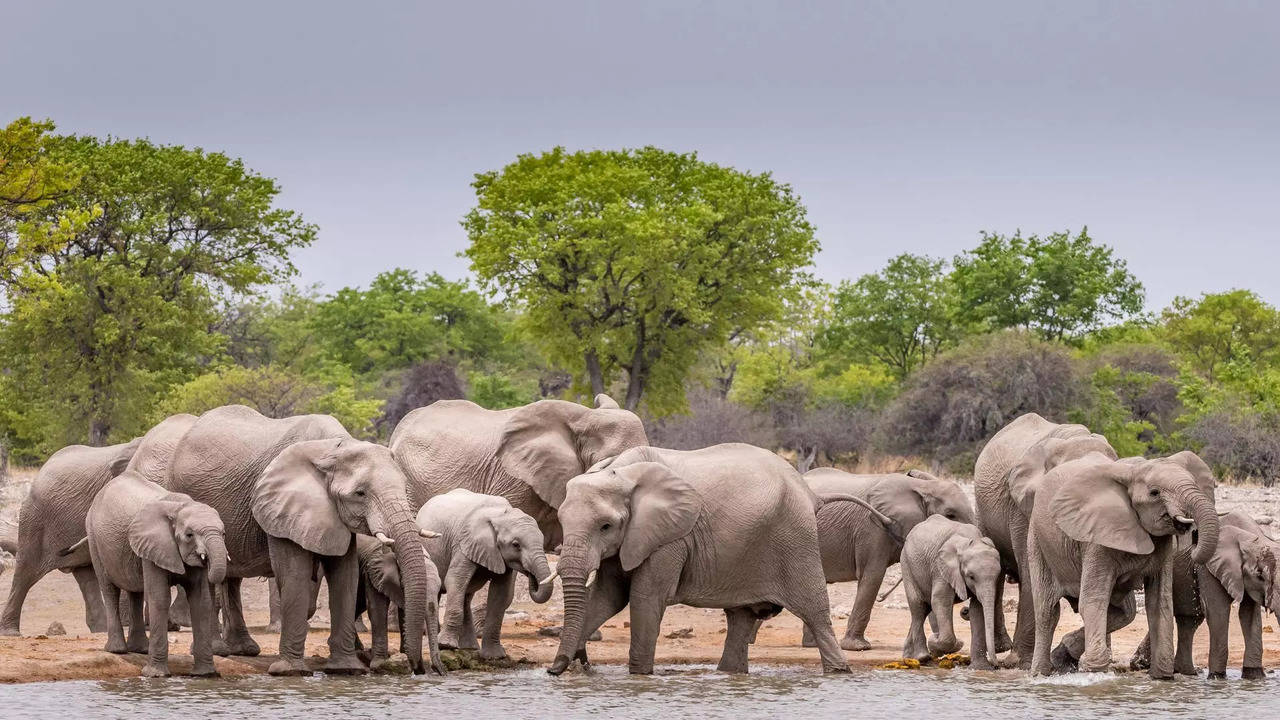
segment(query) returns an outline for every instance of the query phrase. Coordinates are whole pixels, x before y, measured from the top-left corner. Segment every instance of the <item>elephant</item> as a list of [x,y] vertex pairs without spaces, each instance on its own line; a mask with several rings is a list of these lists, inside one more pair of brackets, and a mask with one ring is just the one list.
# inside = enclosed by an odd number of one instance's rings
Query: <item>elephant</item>
[[[364,589],[357,600],[356,615],[368,610],[371,637],[370,670],[380,672],[389,657],[388,638],[390,604],[394,602],[401,623],[404,615],[404,590],[395,554],[388,546],[376,538],[364,535],[356,535],[357,555]],[[435,562],[426,562],[428,600],[426,621],[431,657],[439,656],[438,598],[442,590],[442,583]],[[406,652],[406,637],[401,633],[400,652]]]
[[85,603],[85,620],[91,632],[102,632],[108,629],[102,599],[87,546],[79,542],[85,538],[85,519],[95,495],[114,477],[124,471],[143,440],[139,438],[127,443],[103,447],[74,445],[63,448],[52,455],[40,469],[19,511],[16,562],[9,594],[0,622],[0,636],[19,636],[22,606],[31,587],[47,573],[56,570],[73,573]]
[[[969,600],[970,644],[971,666],[977,669],[994,669],[996,662],[994,635],[994,617],[1000,610],[995,603],[995,586],[1003,571],[999,553],[991,539],[984,537],[975,525],[951,520],[939,515],[933,515],[913,528],[904,541],[902,553],[903,584],[911,614],[910,629],[904,645],[903,657],[926,662],[936,656],[959,651],[963,645],[955,636],[953,621],[953,604]],[[938,626],[937,635],[926,640],[923,623],[932,614]]]
[[[1098,452],[1114,460],[1118,456],[1104,436],[1090,432],[1084,425],[1054,423],[1033,412],[1018,417],[995,434],[982,449],[975,464],[974,487],[977,526],[983,535],[992,539],[1001,555],[1006,577],[1018,583],[1018,602],[1017,619],[1013,639],[1008,636],[1003,612],[996,612],[996,651],[1014,650],[1004,661],[1005,665],[1026,668],[1030,666],[1035,626],[1031,584],[1021,582],[1022,570],[1025,566],[1027,531],[1036,489],[1046,473],[1062,463],[1082,457],[1091,452]],[[997,582],[996,606],[1003,607],[1004,577]]]
[[[1117,461],[1103,453],[1095,452],[1059,465],[1044,475],[1035,493],[1028,536],[1026,575],[1031,580],[1035,609],[1035,642],[1031,669],[1035,675],[1076,668],[1098,672],[1111,668],[1110,633],[1129,624],[1136,615],[1134,589],[1144,588],[1151,650],[1150,676],[1157,679],[1172,678],[1174,650],[1172,583],[1176,536],[1196,530],[1199,537],[1191,560],[1202,564],[1214,555],[1218,542],[1219,524],[1214,502],[1212,477],[1201,474],[1203,463],[1192,453],[1180,453],[1169,458]],[[1065,597],[1081,615],[1084,633],[1068,635],[1050,656],[1050,647],[1058,618],[1060,600]]]
[[472,649],[477,647],[471,604],[473,594],[488,583],[488,595],[480,654],[483,659],[499,659],[507,657],[500,639],[504,614],[514,598],[516,572],[528,578],[530,595],[535,602],[546,603],[555,587],[543,547],[544,540],[536,522],[500,496],[479,494],[459,488],[430,499],[417,513],[419,528],[441,535],[425,542],[428,552],[443,580],[443,589],[446,594],[445,615],[440,641],[442,647]]
[[575,658],[587,663],[584,640],[609,618],[630,603],[631,641],[629,672],[652,674],[657,635],[666,606],[677,603],[725,610],[728,628],[719,670],[734,673],[748,672],[748,643],[755,621],[788,609],[813,629],[825,672],[848,672],[847,662],[833,634],[817,536],[816,509],[821,503],[791,465],[770,451],[744,444],[723,444],[688,452],[641,446],[600,462],[568,482],[559,514],[565,537],[558,565],[564,596],[564,621],[559,650],[547,672],[560,675]]
[[[899,562],[903,539],[922,521],[934,514],[959,522],[972,524],[974,520],[972,505],[958,484],[915,470],[902,473],[875,475],[855,475],[832,468],[819,468],[803,475],[811,489],[821,498],[840,493],[857,496],[868,502],[872,510],[851,502],[828,501],[817,512],[818,535],[826,583],[858,580],[857,591],[845,634],[839,643],[844,650],[860,651],[872,648],[864,633],[887,568]],[[813,647],[812,636],[806,625],[802,645]]]
[[541,400],[524,406],[494,411],[463,400],[440,401],[406,414],[393,432],[388,446],[410,480],[410,501],[415,512],[430,498],[456,488],[505,497],[513,507],[535,518],[544,537],[544,548],[550,552],[563,541],[556,511],[565,496],[565,483],[599,461],[634,447],[648,445],[642,421],[634,413],[621,409],[610,397],[598,394],[595,409],[562,400]]
[[[1231,605],[1238,602],[1241,629],[1246,643],[1241,676],[1245,679],[1260,679],[1264,677],[1262,666],[1262,616],[1265,609],[1280,617],[1280,585],[1277,581],[1277,559],[1280,555],[1280,544],[1270,538],[1254,519],[1239,510],[1220,514],[1220,534],[1215,554],[1202,564],[1194,565],[1191,557],[1196,545],[1184,542],[1175,553],[1172,593],[1178,634],[1174,663],[1175,673],[1193,676],[1198,674],[1192,658],[1194,636],[1201,623],[1209,621],[1209,679],[1224,679],[1228,655],[1228,634]],[[1149,666],[1150,637],[1143,641],[1130,666],[1137,669]]]
[[[87,544],[106,608],[119,608],[121,590],[127,593],[131,612],[130,633],[126,642],[118,613],[107,613],[108,637],[105,650],[116,653],[149,651],[149,658],[141,673],[148,677],[168,677],[168,614],[170,586],[179,585],[186,591],[192,618],[193,675],[217,676],[212,660],[212,605],[209,586],[224,581],[228,563],[223,524],[216,511],[184,494],[172,493],[134,471],[126,471],[108,483],[94,498],[86,519]],[[148,651],[142,612],[145,595],[153,624]]]
[[[168,487],[213,507],[225,521],[230,556],[224,591],[225,651],[231,654],[257,654],[258,648],[245,627],[240,597],[241,578],[274,575],[281,590],[280,657],[267,668],[272,675],[309,675],[303,660],[316,564],[328,581],[331,617],[330,654],[324,670],[331,674],[363,673],[367,668],[358,657],[354,607],[360,578],[354,535],[372,535],[394,548],[404,588],[406,652],[414,673],[423,673],[422,638],[428,606],[426,557],[407,497],[407,479],[386,447],[353,439],[335,418],[323,414],[271,419],[246,406],[232,405],[205,412],[182,438],[174,453]],[[444,672],[438,656],[430,656],[432,670]]]

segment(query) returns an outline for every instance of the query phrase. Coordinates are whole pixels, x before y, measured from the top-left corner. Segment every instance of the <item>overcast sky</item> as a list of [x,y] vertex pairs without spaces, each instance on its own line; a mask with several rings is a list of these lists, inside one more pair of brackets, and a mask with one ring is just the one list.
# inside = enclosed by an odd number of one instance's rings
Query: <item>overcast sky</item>
[[297,257],[302,281],[337,290],[397,265],[462,278],[467,272],[459,220],[473,203],[472,174],[504,165],[519,153],[553,148],[615,148],[653,144],[745,170],[772,171],[803,197],[823,245],[816,272],[832,282],[874,270],[900,251],[950,256],[974,244],[980,229],[1046,233],[1088,225],[1094,238],[1114,246],[1148,288],[1148,306],[1159,309],[1174,296],[1247,286],[1280,303],[1274,276],[1280,253],[1280,2],[832,2],[748,3],[644,2],[392,3],[362,2],[70,3],[42,1],[4,4],[0,17],[0,121],[23,115],[53,118],[61,131],[149,138],[229,152],[284,185],[282,202],[321,226],[320,240]]

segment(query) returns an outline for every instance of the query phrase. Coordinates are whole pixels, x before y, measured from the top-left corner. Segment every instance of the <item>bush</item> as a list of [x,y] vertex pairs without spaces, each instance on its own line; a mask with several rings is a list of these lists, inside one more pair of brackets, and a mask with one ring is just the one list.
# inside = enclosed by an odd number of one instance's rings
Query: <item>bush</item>
[[777,437],[768,415],[732,402],[709,390],[699,388],[688,391],[689,409],[687,413],[646,419],[646,432],[651,445],[680,450],[690,450],[728,442],[741,442],[768,448],[777,447]]
[[1082,388],[1074,372],[1070,352],[1062,345],[1041,341],[1026,333],[1007,332],[976,338],[930,362],[910,378],[904,391],[887,406],[878,429],[878,444],[892,452],[931,457],[957,471],[975,457],[980,444],[1013,419],[1027,412],[1036,412],[1052,419],[1065,419],[1068,411],[1082,396]]
[[1257,414],[1246,410],[1235,412],[1224,411],[1212,412],[1197,419],[1185,430],[1184,435],[1197,446],[1197,453],[1219,473],[1238,480],[1254,479],[1269,487],[1274,484],[1280,473],[1280,429],[1273,427]]
[[466,398],[466,393],[453,365],[444,361],[429,361],[417,365],[403,373],[400,390],[390,397],[383,407],[383,415],[375,422],[379,435],[388,437],[404,416],[415,409],[427,406],[439,400]]

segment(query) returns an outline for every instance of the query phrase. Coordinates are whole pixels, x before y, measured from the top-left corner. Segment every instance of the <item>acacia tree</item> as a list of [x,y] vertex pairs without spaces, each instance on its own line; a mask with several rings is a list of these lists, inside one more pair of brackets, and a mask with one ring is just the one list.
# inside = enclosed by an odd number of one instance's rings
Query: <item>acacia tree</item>
[[661,414],[684,406],[683,377],[702,351],[723,344],[734,330],[752,328],[777,317],[786,298],[794,293],[818,247],[804,207],[790,188],[767,173],[753,174],[701,161],[695,156],[648,147],[636,150],[568,152],[561,147],[539,155],[523,155],[501,170],[476,175],[477,206],[462,221],[471,242],[466,254],[480,279],[521,307],[535,337],[553,360],[582,370],[593,393],[606,392],[609,379],[625,373],[625,407],[635,409],[644,397],[649,408]]
[[[147,417],[146,407],[162,389],[187,378],[201,359],[218,350],[218,338],[208,331],[215,321],[214,300],[219,295],[242,291],[292,274],[288,250],[311,243],[316,230],[294,212],[274,206],[278,185],[226,155],[144,141],[102,140],[89,137],[50,137],[46,148],[50,161],[76,169],[77,180],[63,193],[35,210],[33,219],[0,227],[0,246],[11,248],[3,282],[10,311],[0,326],[3,365],[10,370],[3,379],[5,424],[20,427],[30,445],[48,446],[75,440],[101,444],[114,434],[134,433]],[[66,222],[65,217],[79,215],[83,223]]]

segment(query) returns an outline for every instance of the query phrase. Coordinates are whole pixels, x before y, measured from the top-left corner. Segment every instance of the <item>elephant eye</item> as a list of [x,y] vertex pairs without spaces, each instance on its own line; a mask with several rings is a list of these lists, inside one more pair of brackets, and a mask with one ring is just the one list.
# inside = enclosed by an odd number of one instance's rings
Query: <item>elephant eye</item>
[[601,531],[606,532],[611,529],[612,525],[609,523],[604,523],[601,527]]
[[186,538],[190,539],[193,538],[193,534],[190,530],[185,533]]
[[520,549],[521,546],[519,541],[517,540],[513,540],[511,544],[511,546],[515,549]]
[[364,490],[356,490],[354,493],[355,496],[363,498],[366,494]]
[[1158,497],[1160,493],[1158,489],[1152,489],[1149,493],[1151,497]]

